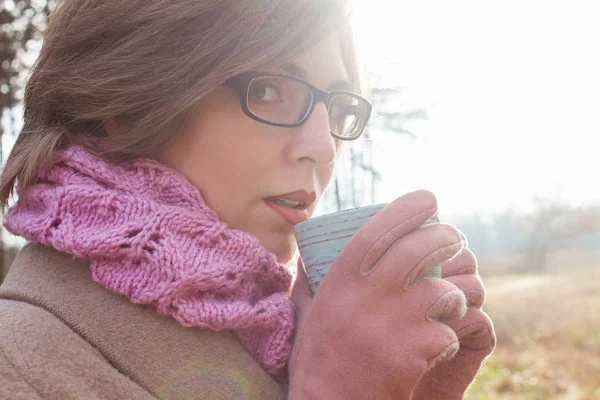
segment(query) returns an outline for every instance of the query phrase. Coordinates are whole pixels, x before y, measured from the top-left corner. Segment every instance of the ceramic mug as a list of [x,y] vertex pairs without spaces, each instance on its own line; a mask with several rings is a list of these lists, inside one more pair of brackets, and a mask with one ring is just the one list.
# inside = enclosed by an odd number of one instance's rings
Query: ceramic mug
[[[301,257],[307,272],[309,284],[313,293],[317,290],[324,276],[353,235],[374,215],[388,204],[384,203],[335,212],[310,219],[294,226],[295,233]],[[419,278],[432,277],[441,278],[441,267],[437,265],[427,269]],[[439,222],[437,213],[424,224]]]

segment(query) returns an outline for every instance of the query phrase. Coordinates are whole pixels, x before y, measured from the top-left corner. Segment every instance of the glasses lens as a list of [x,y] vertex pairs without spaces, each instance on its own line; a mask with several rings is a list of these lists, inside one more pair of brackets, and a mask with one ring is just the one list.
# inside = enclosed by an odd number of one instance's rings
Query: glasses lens
[[364,99],[345,94],[338,94],[331,99],[329,105],[329,118],[330,128],[333,133],[341,137],[350,138],[356,138],[361,134],[368,119],[368,106]]
[[252,114],[262,119],[272,123],[285,124],[293,124],[302,120],[306,115],[309,110],[312,100],[312,93],[307,86],[299,82],[284,77],[274,76],[254,77],[249,85],[247,99],[248,108]]

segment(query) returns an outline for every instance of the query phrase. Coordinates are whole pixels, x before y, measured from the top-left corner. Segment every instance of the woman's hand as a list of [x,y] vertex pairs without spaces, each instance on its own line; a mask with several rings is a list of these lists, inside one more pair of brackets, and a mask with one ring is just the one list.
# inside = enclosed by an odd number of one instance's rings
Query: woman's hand
[[441,279],[417,279],[427,268],[450,259],[463,249],[465,242],[464,236],[453,227],[443,224],[433,224],[421,227],[437,210],[436,198],[428,191],[417,191],[401,197],[387,206],[359,230],[342,252],[325,277],[311,304],[306,292],[300,289],[302,281],[292,295],[296,303],[301,302],[298,312],[298,331],[290,364],[290,400],[321,399],[410,399],[414,389],[425,373],[439,362],[453,358],[459,348],[458,339],[453,329],[445,323],[461,319],[466,311],[465,294],[451,282]]
[[465,391],[477,374],[486,357],[493,351],[496,341],[493,325],[490,319],[481,309],[485,299],[485,290],[482,282],[478,275],[476,258],[470,250],[465,247],[457,256],[442,265],[442,277],[453,283],[465,293],[468,304],[466,317],[458,321],[448,321],[448,325],[452,327],[456,333],[460,343],[460,347],[455,357],[450,361],[437,364],[434,368],[427,372],[415,391],[414,399],[425,400],[434,399],[457,400],[462,399]]

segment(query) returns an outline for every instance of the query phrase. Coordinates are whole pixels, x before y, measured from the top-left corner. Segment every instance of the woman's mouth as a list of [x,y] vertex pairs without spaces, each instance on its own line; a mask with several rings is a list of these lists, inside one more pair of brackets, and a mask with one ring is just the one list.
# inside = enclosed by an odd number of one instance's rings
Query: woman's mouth
[[280,195],[269,197],[264,199],[267,206],[268,206],[276,212],[288,223],[294,225],[308,219],[308,208],[316,201],[316,194],[313,192],[309,193],[305,191],[301,190]]
[[267,201],[271,201],[275,203],[290,207],[296,209],[305,209],[305,203],[301,201],[287,200],[274,198],[276,199],[266,199]]
[[266,205],[276,212],[283,220],[292,225],[294,225],[304,221],[308,219],[308,215],[307,210],[305,204],[292,204],[282,201],[274,199],[264,199]]

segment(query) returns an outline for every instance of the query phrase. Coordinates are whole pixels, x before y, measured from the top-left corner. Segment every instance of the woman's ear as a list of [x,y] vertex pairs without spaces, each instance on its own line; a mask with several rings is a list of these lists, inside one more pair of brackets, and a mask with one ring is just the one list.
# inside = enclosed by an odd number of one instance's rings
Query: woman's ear
[[123,126],[117,122],[115,118],[110,118],[102,122],[102,126],[108,138],[113,138],[123,131]]

